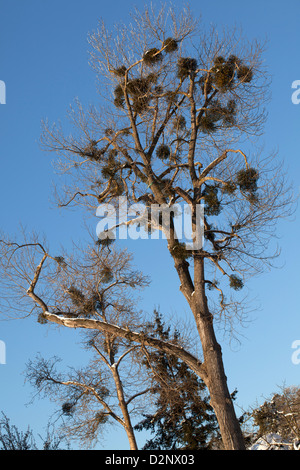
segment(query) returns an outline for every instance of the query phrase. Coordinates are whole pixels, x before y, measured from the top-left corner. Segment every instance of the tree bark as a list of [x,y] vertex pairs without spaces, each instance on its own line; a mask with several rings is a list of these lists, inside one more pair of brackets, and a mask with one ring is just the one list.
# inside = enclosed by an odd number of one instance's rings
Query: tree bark
[[120,408],[122,412],[125,425],[124,427],[127,435],[130,446],[130,450],[138,450],[138,448],[135,436],[127,406],[126,401],[124,395],[123,387],[119,373],[116,366],[114,364],[111,368],[116,387],[118,399]]
[[245,445],[243,436],[234,408],[231,396],[229,392],[224,367],[221,348],[216,338],[213,323],[213,317],[209,310],[205,290],[204,265],[204,258],[200,256],[194,258],[194,277],[195,291],[190,305],[194,315],[202,346],[204,362],[203,365],[206,373],[205,382],[210,394],[211,404],[216,414],[224,446],[226,450],[245,450]]

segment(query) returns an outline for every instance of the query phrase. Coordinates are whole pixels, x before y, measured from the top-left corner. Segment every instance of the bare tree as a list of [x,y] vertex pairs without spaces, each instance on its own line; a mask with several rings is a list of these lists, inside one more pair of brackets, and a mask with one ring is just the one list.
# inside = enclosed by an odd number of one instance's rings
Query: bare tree
[[7,238],[0,240],[1,252],[1,313],[35,314],[41,324],[52,322],[75,328],[84,326],[84,343],[87,348],[93,350],[95,357],[87,367],[67,373],[62,373],[57,370],[58,358],[46,359],[40,357],[28,363],[26,374],[28,380],[40,394],[60,403],[62,415],[70,416],[69,425],[64,424],[63,431],[70,438],[79,439],[85,445],[91,445],[95,443],[101,430],[106,424],[117,423],[123,427],[127,435],[131,450],[137,450],[137,444],[131,418],[144,410],[144,395],[152,390],[152,375],[144,372],[141,357],[146,346],[177,355],[194,367],[200,367],[199,359],[183,349],[183,344],[175,341],[165,341],[147,335],[147,321],[137,309],[138,298],[133,294],[136,289],[145,287],[149,281],[139,271],[133,270],[131,256],[125,251],[116,250],[107,243],[95,242],[84,248],[76,246],[71,254],[65,252],[57,256],[50,255],[47,247],[38,240],[37,236],[24,234],[22,242],[10,242]]
[[76,131],[68,138],[60,126],[44,124],[42,142],[43,148],[60,153],[59,169],[70,178],[68,184],[57,194],[60,206],[82,205],[94,211],[99,203],[118,204],[120,194],[130,202],[172,207],[176,204],[187,205],[190,210],[193,233],[199,233],[197,211],[200,204],[204,204],[204,245],[191,250],[179,239],[172,216],[168,230],[167,245],[180,281],[180,288],[193,314],[203,351],[203,363],[190,353],[174,345],[144,336],[138,331],[126,330],[124,323],[114,324],[82,314],[75,318],[65,314],[65,292],[58,288],[54,303],[48,304],[35,290],[49,258],[46,251],[29,282],[27,294],[43,312],[47,320],[66,326],[101,330],[176,354],[194,370],[207,385],[226,449],[245,449],[244,442],[227,384],[221,349],[215,335],[215,321],[221,319],[231,319],[234,311],[238,311],[237,303],[225,295],[227,286],[239,291],[248,277],[270,265],[276,254],[270,242],[278,219],[287,214],[291,201],[281,165],[276,162],[275,156],[266,157],[258,150],[256,140],[262,132],[266,116],[264,108],[268,90],[268,80],[262,65],[262,46],[255,41],[250,43],[235,31],[218,32],[214,27],[209,31],[200,27],[188,9],[177,11],[163,6],[158,12],[147,7],[142,11],[134,11],[130,26],[121,25],[110,33],[102,22],[90,36],[91,62],[99,77],[99,89],[106,103],[100,108],[94,107],[85,110],[78,101],[69,113]]
[[[20,302],[20,310],[26,306],[26,297],[31,296],[39,310],[38,319],[39,323],[48,323],[45,314],[46,303],[51,302],[55,311],[64,312],[65,317],[99,318],[103,322],[121,325],[127,328],[139,325],[142,321],[135,305],[136,298],[127,291],[146,286],[148,282],[146,277],[131,268],[131,257],[126,251],[120,252],[98,244],[80,251],[76,246],[76,260],[74,254],[55,257],[50,257],[42,244],[33,237],[31,243],[25,240],[21,246],[16,243],[6,244],[2,241],[3,251],[2,265],[10,285],[13,278],[17,292],[13,302]],[[66,377],[56,371],[57,359],[51,360],[39,359],[35,362],[30,361],[26,374],[28,379],[39,391],[63,401],[62,410],[69,414],[78,417],[77,422],[70,427],[69,436],[79,437],[84,441],[90,443],[96,438],[100,425],[105,423],[110,418],[124,427],[132,450],[136,450],[137,446],[130,415],[130,407],[135,399],[147,393],[148,389],[143,390],[138,387],[138,374],[134,376],[135,387],[133,392],[127,381],[125,389],[128,394],[131,390],[132,396],[126,397],[119,369],[136,348],[126,339],[107,332],[98,332],[88,337],[88,346],[97,354],[97,358],[84,370],[75,371]],[[42,283],[43,300],[35,293],[35,287],[38,281]],[[42,253],[41,262],[32,270],[36,253]],[[51,260],[54,268],[45,265]],[[133,368],[131,360],[126,369]],[[66,388],[65,392],[59,393],[60,388]],[[103,363],[110,373],[105,373]],[[3,292],[7,287],[2,283]],[[27,292],[25,299],[23,292]]]
[[[171,434],[164,443],[154,440],[152,448],[161,448],[162,444],[167,448],[180,448],[182,439],[188,441],[196,448],[211,448],[211,441],[219,441],[216,418],[210,405],[205,384],[184,363],[179,361],[176,356],[163,353],[162,349],[145,346],[144,342],[134,343],[122,337],[109,334],[103,330],[84,334],[84,347],[94,352],[94,357],[86,367],[62,373],[58,369],[59,358],[55,357],[47,360],[39,356],[27,364],[26,377],[40,397],[46,397],[59,404],[58,414],[62,419],[61,432],[70,440],[74,440],[84,446],[90,448],[101,440],[106,426],[116,423],[122,426],[126,432],[131,450],[138,450],[137,443],[134,430],[148,429],[144,422],[134,427],[132,423],[134,418],[146,417],[151,429],[158,423],[164,428],[162,421],[166,419]],[[170,327],[164,331],[157,310],[149,321],[144,320],[141,325],[145,337],[160,338],[165,342],[169,341],[182,348],[186,341],[181,341],[177,332],[171,338]],[[76,303],[82,300],[76,291]],[[159,404],[163,409],[156,410]],[[103,304],[102,313],[106,310]]]
[[[10,423],[10,420],[3,412],[0,421],[0,450],[11,451],[20,451],[39,450],[38,444],[32,430],[28,427],[26,431],[22,431]],[[44,437],[39,436],[41,440],[41,450],[51,451],[52,450],[61,450],[62,439],[56,436],[53,430],[48,427],[46,436]]]
[[[40,395],[46,396],[60,405],[59,417],[63,418],[62,431],[70,439],[80,442],[82,446],[90,448],[98,442],[107,425],[118,424],[125,430],[131,450],[138,450],[136,439],[132,423],[132,418],[140,413],[141,404],[135,402],[149,392],[149,388],[144,384],[138,367],[134,367],[132,362],[128,357],[137,346],[122,346],[122,339],[98,332],[90,341],[90,345],[96,353],[96,357],[84,368],[66,373],[62,373],[57,370],[57,357],[47,360],[40,358],[28,363],[26,371],[26,377]],[[104,336],[100,341],[99,336]],[[119,350],[123,350],[122,355]]]

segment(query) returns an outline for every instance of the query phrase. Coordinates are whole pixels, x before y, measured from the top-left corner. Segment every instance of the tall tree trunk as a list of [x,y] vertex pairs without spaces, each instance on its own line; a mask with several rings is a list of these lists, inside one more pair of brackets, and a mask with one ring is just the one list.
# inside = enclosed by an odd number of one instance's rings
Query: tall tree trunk
[[201,338],[203,350],[205,368],[207,375],[207,384],[211,400],[211,404],[215,412],[218,422],[224,446],[226,450],[245,450],[245,446],[243,436],[237,419],[232,401],[227,384],[227,380],[224,369],[221,348],[216,339],[212,325],[208,321],[204,320],[199,322],[198,328],[201,332]]
[[[204,262],[204,258],[200,253],[194,255],[194,279],[192,280],[189,270],[189,264],[185,261],[174,258],[176,269],[181,282],[180,289],[188,302],[194,316],[202,347],[204,361],[199,372],[199,375],[206,385],[209,391],[212,406],[215,412],[218,422],[224,447],[227,450],[245,450],[245,445],[243,435],[234,408],[231,396],[228,389],[227,380],[225,373],[221,348],[216,338],[213,323],[213,317],[209,310],[205,290]],[[172,252],[172,242],[169,245],[170,252]]]
[[194,315],[202,345],[206,378],[206,384],[210,394],[211,404],[216,414],[224,446],[226,450],[245,450],[245,443],[228,388],[227,382],[227,378],[225,374],[221,348],[217,341],[213,325],[213,317],[209,311],[205,291],[204,264],[204,258],[200,256],[196,256],[194,260],[194,286],[195,290],[192,301],[190,305]]
[[135,436],[128,409],[124,395],[123,386],[120,376],[116,367],[113,365],[111,368],[116,387],[119,404],[123,417],[125,426],[124,426],[128,439],[130,446],[130,450],[138,450],[138,448]]

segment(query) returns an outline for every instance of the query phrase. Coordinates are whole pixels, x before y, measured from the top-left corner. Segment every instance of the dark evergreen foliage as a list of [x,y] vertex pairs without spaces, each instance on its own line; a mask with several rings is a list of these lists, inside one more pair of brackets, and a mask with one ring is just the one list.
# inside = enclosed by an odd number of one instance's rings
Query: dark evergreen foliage
[[133,99],[132,108],[135,113],[140,114],[144,112],[148,109],[149,101],[149,97],[137,97]]
[[66,264],[64,258],[65,257],[59,256],[53,258],[55,259],[55,260],[59,265],[64,266]]
[[186,120],[184,116],[180,115],[179,115],[174,118],[173,123],[174,129],[177,131],[183,131],[185,129],[186,125]]
[[178,42],[174,39],[172,37],[168,37],[163,43],[163,45],[165,52],[170,53],[176,51],[178,48]]
[[255,192],[257,189],[257,182],[259,178],[259,175],[256,169],[252,168],[247,168],[249,169],[239,171],[237,175],[236,181],[242,191],[246,191]]
[[235,56],[231,55],[227,60],[221,56],[214,58],[214,65],[212,68],[212,83],[221,93],[225,93],[231,89],[235,85],[236,79],[244,83],[249,83],[253,77],[253,73],[249,67],[242,64],[240,60]]
[[149,81],[145,78],[134,78],[136,79],[129,80],[127,84],[127,88],[126,88],[128,93],[133,96],[141,96],[145,94],[149,91]]
[[113,71],[114,74],[119,77],[123,77],[125,75],[127,68],[126,70],[126,66],[123,65],[114,70]]
[[237,188],[235,184],[231,182],[227,182],[227,183],[223,185],[222,189],[223,193],[230,195],[234,194]]
[[237,276],[236,275],[232,275],[229,277],[230,281],[230,287],[234,289],[235,290],[240,290],[242,289],[244,285],[242,280]]
[[213,132],[217,130],[218,126],[224,125],[227,127],[233,126],[235,124],[236,104],[234,100],[229,100],[226,106],[222,106],[218,100],[212,100],[208,108],[206,108],[205,113],[201,120],[200,125],[202,132],[207,133]]
[[114,276],[113,275],[112,269],[108,266],[103,266],[102,270],[101,271],[101,278],[102,282],[107,283],[108,283],[112,280]]
[[253,77],[253,73],[252,70],[248,67],[244,65],[242,65],[238,68],[237,73],[237,78],[241,81],[245,83],[250,83]]
[[143,57],[143,60],[146,65],[151,66],[156,64],[161,61],[163,57],[159,49],[155,48],[152,48],[146,52]]
[[47,319],[45,315],[42,313],[41,312],[38,316],[37,321],[39,323],[42,325],[47,323]]
[[207,134],[208,133],[214,132],[216,130],[216,126],[215,124],[208,115],[204,116],[203,116],[201,120],[200,127],[203,133]]
[[118,169],[118,163],[116,160],[117,155],[117,151],[113,149],[111,149],[108,154],[103,160],[104,164],[101,169],[101,174],[103,178],[107,179],[114,178],[116,173]]
[[[92,315],[96,311],[98,300],[99,302],[99,297],[96,292],[93,293],[88,296],[83,294],[79,289],[72,285],[67,292],[71,300],[72,304],[76,307],[78,315],[82,315],[88,317]],[[102,281],[105,282],[105,279]]]
[[117,85],[114,91],[114,103],[117,108],[124,108],[125,104],[124,92],[122,87],[119,83],[119,85]]
[[95,161],[100,161],[104,153],[104,149],[98,149],[97,144],[97,142],[92,140],[83,150],[82,153],[82,155],[85,159],[87,156],[90,160]]
[[235,65],[231,62],[227,61],[222,57],[217,57],[214,61],[214,66],[212,69],[212,79],[213,83],[217,88],[221,92],[226,92],[232,87],[234,78],[235,70]]
[[[146,442],[144,449],[149,450],[155,449],[160,450],[183,449],[190,450],[211,449],[218,438],[218,428],[215,416],[210,404],[205,385],[183,362],[174,357],[161,352],[151,352],[150,357],[151,367],[156,373],[153,386],[153,394],[155,398],[155,410],[153,414],[145,414],[143,420],[134,427],[137,431],[148,430],[155,436]],[[168,341],[178,341],[179,337],[178,331],[171,335],[170,328],[166,328],[160,312],[154,311],[155,320],[153,325],[149,325],[148,333],[160,339]]]
[[220,201],[218,197],[218,189],[216,186],[210,185],[206,185],[204,190],[202,194],[204,198],[205,208],[205,213],[207,216],[218,215],[221,211],[222,210]]
[[266,400],[261,406],[253,410],[250,414],[257,429],[257,437],[265,436],[270,433],[278,433],[281,437],[292,440],[300,440],[300,387],[288,387],[282,389],[282,393],[276,393],[270,400]]
[[[153,95],[152,90],[152,86],[156,84],[158,78],[156,73],[151,73],[146,76],[138,78],[133,78],[129,80],[126,85],[126,90],[127,94],[131,97],[132,101],[132,107],[135,112],[139,114],[147,110],[150,101]],[[114,95],[115,97],[114,102],[115,106],[120,108],[124,108],[125,104],[125,95],[124,97],[125,81],[121,84],[117,85],[114,91]],[[156,89],[156,93],[160,92]]]
[[196,59],[190,57],[186,58],[183,57],[178,60],[177,69],[177,77],[183,80],[188,77],[191,73],[195,72],[197,68],[197,63]]
[[204,232],[204,236],[205,238],[213,243],[215,240],[215,234],[211,225],[206,222],[206,226]]
[[68,416],[72,416],[75,406],[76,405],[72,402],[64,402],[62,406],[62,412],[63,414]]
[[168,91],[165,93],[165,97],[166,101],[170,104],[173,104],[177,102],[178,98],[178,96],[176,92],[172,91]]
[[171,153],[169,146],[162,144],[157,149],[156,153],[158,158],[162,160],[165,160],[169,158]]
[[81,307],[83,304],[85,300],[85,296],[84,295],[80,290],[73,286],[71,286],[68,291],[68,293],[71,298],[73,304],[77,307]]

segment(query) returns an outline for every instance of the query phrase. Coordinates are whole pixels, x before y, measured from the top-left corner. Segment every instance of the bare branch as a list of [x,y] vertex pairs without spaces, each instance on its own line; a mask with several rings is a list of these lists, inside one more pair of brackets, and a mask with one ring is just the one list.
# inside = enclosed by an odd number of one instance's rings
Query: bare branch
[[170,354],[173,354],[177,356],[182,360],[187,363],[188,366],[198,374],[200,372],[202,377],[205,377],[204,370],[201,369],[201,362],[191,354],[180,347],[168,342],[165,342],[156,338],[152,338],[140,333],[124,329],[118,326],[99,321],[100,320],[78,318],[74,319],[64,318],[57,314],[53,314],[46,311],[44,313],[46,318],[51,322],[70,328],[78,328],[95,330],[107,332],[110,334],[114,335],[142,344],[162,350]]

